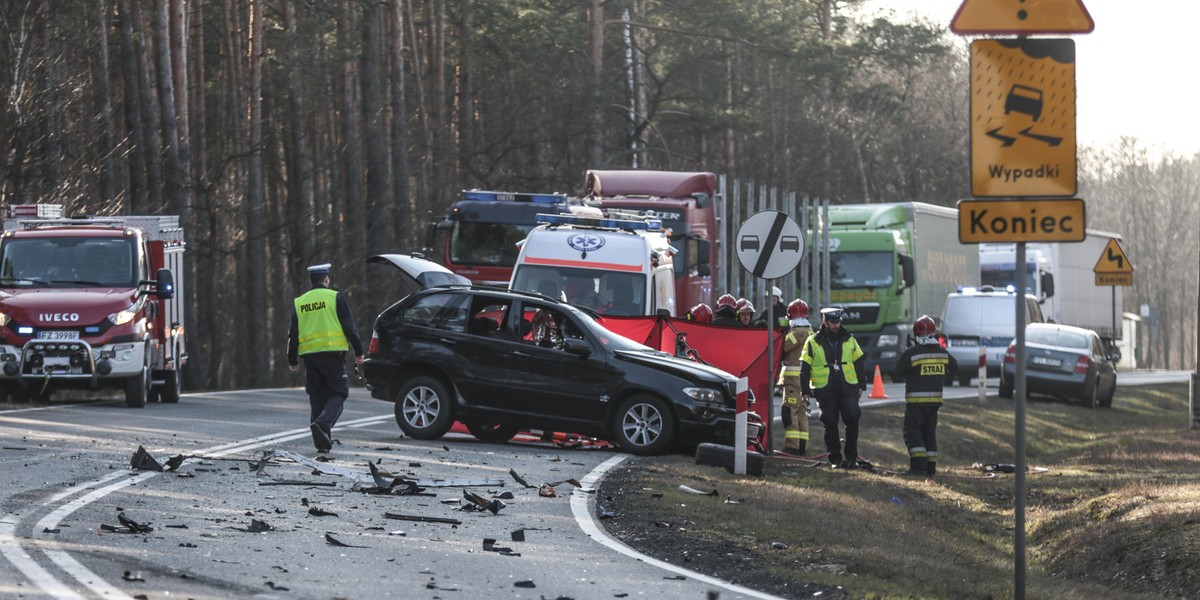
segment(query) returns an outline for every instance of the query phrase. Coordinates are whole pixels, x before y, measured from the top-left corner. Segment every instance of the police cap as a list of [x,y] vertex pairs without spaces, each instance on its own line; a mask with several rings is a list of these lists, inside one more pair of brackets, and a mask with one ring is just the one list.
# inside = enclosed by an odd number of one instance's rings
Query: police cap
[[841,322],[843,317],[843,309],[835,307],[829,307],[821,309],[821,313],[823,320],[831,322]]
[[326,263],[309,266],[307,269],[308,273],[312,276],[322,276],[329,275],[332,266],[331,263]]

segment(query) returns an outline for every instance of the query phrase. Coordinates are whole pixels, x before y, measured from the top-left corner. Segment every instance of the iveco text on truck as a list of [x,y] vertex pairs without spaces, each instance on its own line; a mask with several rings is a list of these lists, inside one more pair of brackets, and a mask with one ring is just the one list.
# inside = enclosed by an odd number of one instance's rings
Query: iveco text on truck
[[184,346],[182,284],[178,290],[172,273],[182,273],[184,241],[177,217],[157,215],[63,219],[58,205],[12,206],[0,242],[0,390],[19,399],[47,399],[55,389],[91,389],[113,387],[123,389],[127,406],[143,407],[149,398],[175,404],[180,399],[180,370],[187,360]]

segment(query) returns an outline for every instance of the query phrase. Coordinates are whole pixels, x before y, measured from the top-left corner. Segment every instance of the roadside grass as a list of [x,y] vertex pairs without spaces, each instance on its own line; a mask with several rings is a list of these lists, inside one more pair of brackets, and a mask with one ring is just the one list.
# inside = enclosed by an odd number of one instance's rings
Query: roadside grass
[[[601,506],[620,515],[604,522],[611,534],[651,556],[784,597],[861,598],[1011,598],[1014,585],[1014,475],[1001,473],[988,480],[972,464],[1014,463],[1014,413],[1011,399],[952,401],[941,410],[939,430],[940,476],[933,481],[862,471],[844,473],[770,457],[763,477],[736,476],[683,455],[628,460],[601,484]],[[1036,397],[1027,402],[1027,463],[1047,470],[1027,475],[1026,527],[1026,595],[1030,598],[1200,598],[1200,433],[1187,427],[1187,385],[1174,384],[1119,389],[1113,408],[1091,410],[1079,404]],[[864,458],[888,470],[906,470],[908,457],[901,438],[903,405],[868,409],[863,416],[859,450]],[[823,451],[822,426],[813,420],[809,454]],[[679,485],[717,493],[706,496],[683,492]]]

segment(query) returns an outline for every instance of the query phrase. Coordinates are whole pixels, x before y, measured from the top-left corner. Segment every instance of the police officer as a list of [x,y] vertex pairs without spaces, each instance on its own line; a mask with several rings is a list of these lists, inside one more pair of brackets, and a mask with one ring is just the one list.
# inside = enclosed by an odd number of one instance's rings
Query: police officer
[[345,366],[345,352],[352,347],[359,366],[363,361],[363,349],[350,308],[343,296],[331,288],[330,263],[307,267],[313,288],[294,300],[294,310],[291,317],[288,338],[287,358],[290,370],[299,371],[299,358],[303,358],[306,374],[306,388],[310,401],[310,427],[314,444],[318,452],[328,452],[332,446],[331,431],[342,413],[349,391],[348,375]]
[[715,325],[736,326],[740,326],[737,316],[737,301],[731,294],[724,294],[718,298],[716,312],[716,316],[711,323]]
[[809,307],[803,300],[795,299],[786,306],[790,329],[784,337],[782,356],[782,374],[784,389],[782,417],[785,428],[785,436],[784,453],[805,456],[809,436],[807,399],[802,393],[800,378],[802,361],[801,357],[805,344],[811,333],[811,326],[808,320]]
[[907,475],[918,476],[935,476],[938,457],[936,435],[936,429],[939,409],[943,403],[943,389],[947,373],[957,373],[957,361],[938,342],[935,336],[936,325],[931,317],[923,315],[914,322],[912,329],[917,343],[905,350],[895,364],[892,374],[895,379],[903,378],[905,382],[905,412],[903,428],[903,438],[908,450],[910,465]]
[[[822,327],[807,339],[801,355],[801,388],[805,397],[815,397],[821,409],[821,420],[825,429],[824,438],[829,460],[833,468],[850,469],[869,465],[858,460],[858,437],[861,412],[859,400],[865,388],[864,365],[864,353],[853,335],[842,328],[843,310],[831,307],[822,309]],[[845,456],[843,457],[839,433],[839,419],[845,426]]]

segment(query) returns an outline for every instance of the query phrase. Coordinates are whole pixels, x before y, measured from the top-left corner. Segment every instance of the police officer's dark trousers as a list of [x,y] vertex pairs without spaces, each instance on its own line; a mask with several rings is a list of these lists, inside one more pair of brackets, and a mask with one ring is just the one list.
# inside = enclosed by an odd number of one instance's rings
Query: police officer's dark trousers
[[845,460],[852,463],[858,460],[858,446],[859,420],[861,416],[861,408],[859,404],[859,388],[831,380],[829,388],[816,396],[821,410],[820,420],[824,426],[824,439],[830,463],[838,463],[843,459],[842,446],[839,433],[839,420],[845,424]]
[[345,402],[349,393],[349,385],[344,352],[317,352],[300,356],[305,364],[306,378],[306,391],[309,396],[311,412],[310,422],[317,425],[330,437],[332,428],[341,416]]

